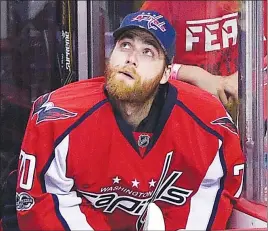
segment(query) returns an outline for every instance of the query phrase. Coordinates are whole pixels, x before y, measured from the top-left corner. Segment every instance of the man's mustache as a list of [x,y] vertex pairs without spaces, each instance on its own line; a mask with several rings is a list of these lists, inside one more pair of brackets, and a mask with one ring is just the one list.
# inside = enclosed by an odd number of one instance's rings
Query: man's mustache
[[126,75],[127,75],[133,79],[138,80],[136,79],[140,79],[140,75],[137,72],[135,68],[131,67],[124,66],[126,67],[120,67],[114,68],[113,73],[114,71],[114,74],[118,73],[122,73]]

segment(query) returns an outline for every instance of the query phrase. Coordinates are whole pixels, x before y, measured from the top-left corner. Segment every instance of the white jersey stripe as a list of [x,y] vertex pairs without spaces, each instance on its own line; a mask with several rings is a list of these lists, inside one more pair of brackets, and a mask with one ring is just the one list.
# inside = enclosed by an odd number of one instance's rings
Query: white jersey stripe
[[220,189],[220,181],[224,174],[219,155],[222,142],[223,141],[219,140],[219,147],[216,155],[213,161],[209,167],[207,172],[197,192],[191,199],[190,206],[190,210],[186,226],[186,230],[206,230],[212,213],[218,190]]
[[44,176],[46,191],[50,193],[57,194],[64,194],[70,192],[74,184],[74,183],[73,179],[69,178],[66,177],[66,161],[68,152],[69,142],[69,135],[67,135],[58,145],[55,149],[55,156],[50,165],[47,171]]
[[77,196],[76,192],[70,192],[70,194],[66,195],[57,195],[59,202],[59,210],[62,216],[65,220],[69,226],[70,230],[76,230],[80,231],[81,230],[91,231],[95,230],[87,223],[86,216],[82,213],[80,209],[79,204],[81,204],[82,200],[81,198]]
[[46,190],[49,193],[51,193],[58,197],[59,205],[59,210],[61,215],[65,220],[71,230],[87,230],[92,231],[93,229],[88,223],[85,216],[81,211],[79,206],[82,202],[82,198],[78,197],[76,192],[71,190],[74,184],[74,180],[66,177],[66,161],[68,152],[69,144],[69,135],[67,135],[58,145],[55,149],[55,156],[50,165],[44,177]]

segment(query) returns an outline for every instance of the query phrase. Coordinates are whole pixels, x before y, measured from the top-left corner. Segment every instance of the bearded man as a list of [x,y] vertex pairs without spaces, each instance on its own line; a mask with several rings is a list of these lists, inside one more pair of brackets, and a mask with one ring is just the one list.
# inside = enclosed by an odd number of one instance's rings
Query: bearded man
[[[218,99],[203,91],[186,83],[168,79],[175,49],[175,30],[162,15],[154,11],[140,11],[126,16],[121,25],[114,33],[116,43],[110,58],[105,76],[70,84],[38,98],[34,103],[27,127],[20,155],[16,196],[16,205],[19,228],[23,230],[145,230],[149,206],[159,212],[149,214],[158,230],[196,229],[201,230],[224,229],[232,210],[231,200],[239,198],[242,188],[244,161],[236,128]],[[158,214],[156,219],[153,214]]]

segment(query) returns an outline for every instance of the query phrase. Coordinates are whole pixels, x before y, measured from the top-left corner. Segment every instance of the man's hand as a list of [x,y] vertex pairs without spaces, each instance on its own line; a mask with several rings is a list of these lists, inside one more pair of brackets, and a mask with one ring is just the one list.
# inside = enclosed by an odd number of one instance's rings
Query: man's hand
[[177,79],[183,81],[187,82],[211,93],[219,98],[225,107],[229,107],[231,103],[232,104],[238,102],[238,71],[229,76],[223,76],[213,75],[208,72],[200,67],[187,65],[182,65],[177,74]]
[[216,85],[217,89],[217,95],[223,104],[224,106],[228,106],[231,102],[238,103],[238,72],[235,72],[235,73],[229,76],[224,77],[222,76],[218,76],[219,80],[219,83],[220,84]]

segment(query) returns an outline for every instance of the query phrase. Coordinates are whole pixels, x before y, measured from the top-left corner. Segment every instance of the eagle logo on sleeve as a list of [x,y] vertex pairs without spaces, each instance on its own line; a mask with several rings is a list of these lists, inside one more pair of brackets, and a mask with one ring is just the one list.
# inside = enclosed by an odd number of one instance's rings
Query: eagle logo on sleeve
[[218,125],[219,125],[227,129],[233,133],[237,135],[238,135],[238,131],[236,126],[233,122],[232,119],[226,116],[227,117],[222,117],[215,120],[211,122],[211,124]]
[[33,108],[32,117],[33,119],[34,115],[37,115],[36,125],[44,121],[56,120],[67,119],[73,117],[75,117],[77,114],[56,106],[55,106],[53,102],[50,101],[50,98],[52,93],[48,93],[38,98],[35,102]]

